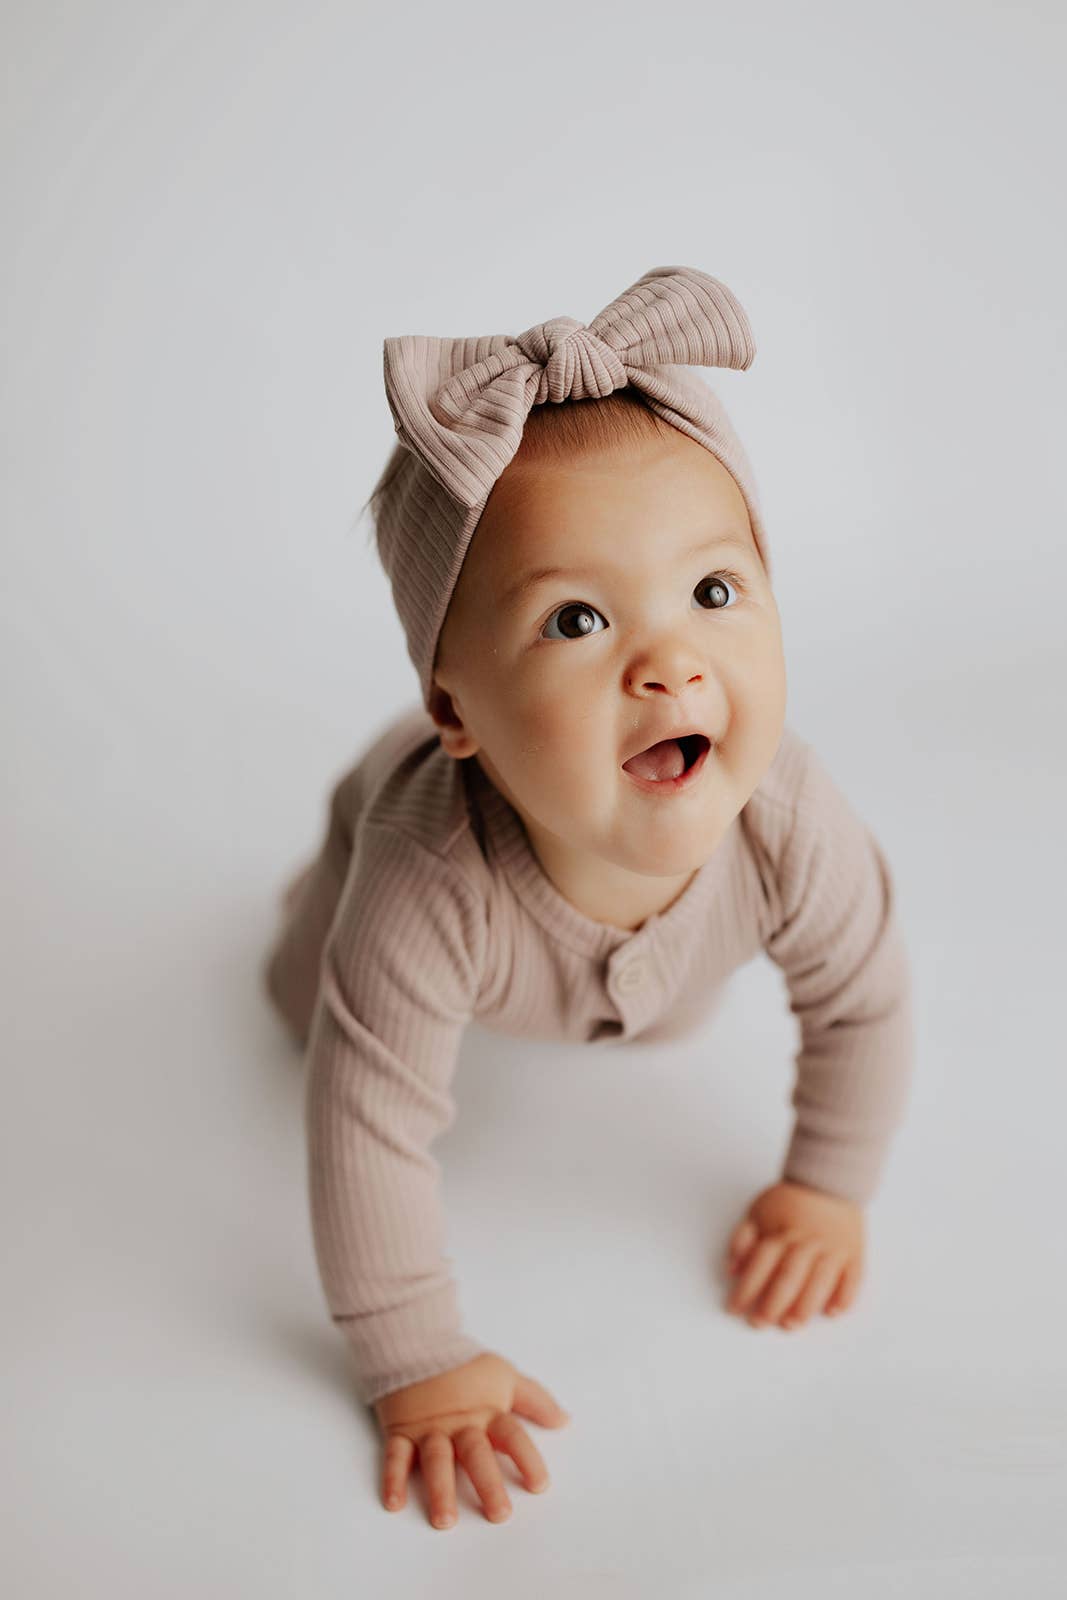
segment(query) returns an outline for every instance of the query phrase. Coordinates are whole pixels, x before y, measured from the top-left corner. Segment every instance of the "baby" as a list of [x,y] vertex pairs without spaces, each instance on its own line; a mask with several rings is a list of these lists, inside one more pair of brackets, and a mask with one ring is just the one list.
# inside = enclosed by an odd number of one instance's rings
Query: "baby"
[[849,1308],[863,1275],[864,1216],[907,1101],[913,1054],[910,978],[887,861],[810,746],[785,725],[786,684],[780,623],[752,470],[719,400],[685,365],[748,367],[755,353],[745,312],[724,284],[692,268],[649,271],[587,325],[559,317],[516,337],[386,339],[385,385],[399,441],[372,496],[377,541],[422,688],[422,703],[383,729],[333,790],[323,847],[286,895],[284,924],[264,970],[271,998],[305,1050],[310,1195],[316,1254],[327,1302],[353,1353],[361,1398],[374,1407],[384,1438],[383,1503],[398,1509],[417,1456],[435,1527],[455,1523],[457,1458],[493,1522],[511,1513],[496,1451],[508,1453],[530,1491],[548,1487],[545,1463],[519,1417],[553,1428],[568,1419],[547,1389],[465,1332],[447,1256],[432,1141],[456,1114],[450,1087],[464,1027],[472,1018],[500,1033],[605,1043],[682,1036],[703,1023],[731,973],[763,951],[782,968],[800,1030],[792,1133],[780,1180],[758,1194],[728,1240],[729,1310],[788,1330]]

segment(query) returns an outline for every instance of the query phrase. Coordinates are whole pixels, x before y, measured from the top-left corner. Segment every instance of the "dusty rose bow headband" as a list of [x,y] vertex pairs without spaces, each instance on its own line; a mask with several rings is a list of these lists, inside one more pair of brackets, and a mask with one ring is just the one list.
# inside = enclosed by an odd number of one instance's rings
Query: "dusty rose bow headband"
[[385,388],[399,442],[376,491],[376,538],[427,705],[437,640],[466,551],[493,486],[519,448],[526,419],[533,406],[573,399],[596,400],[630,384],[652,410],[713,453],[734,477],[746,501],[755,538],[769,573],[770,565],[754,480],[747,458],[718,397],[687,366],[749,367],[756,352],[746,313],[727,287],[698,269],[661,266],[648,272],[585,325],[567,316],[543,322],[518,335],[449,338],[415,335],[386,338],[383,353]]

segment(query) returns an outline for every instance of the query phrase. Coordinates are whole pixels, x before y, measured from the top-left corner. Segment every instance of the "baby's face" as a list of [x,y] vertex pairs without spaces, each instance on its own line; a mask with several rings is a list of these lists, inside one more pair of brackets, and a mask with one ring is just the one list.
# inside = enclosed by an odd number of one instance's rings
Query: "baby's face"
[[[567,465],[513,460],[494,487],[468,551],[440,638],[432,709],[444,748],[457,758],[476,753],[485,772],[523,818],[530,836],[577,858],[600,858],[637,874],[671,876],[695,870],[710,856],[772,762],[785,722],[786,684],[779,612],[755,544],[744,499],[729,472],[696,441],[677,433]],[[623,767],[629,757],[678,730],[701,732],[710,744],[697,771],[680,779],[633,775]],[[682,753],[692,754],[701,741],[687,741]]]

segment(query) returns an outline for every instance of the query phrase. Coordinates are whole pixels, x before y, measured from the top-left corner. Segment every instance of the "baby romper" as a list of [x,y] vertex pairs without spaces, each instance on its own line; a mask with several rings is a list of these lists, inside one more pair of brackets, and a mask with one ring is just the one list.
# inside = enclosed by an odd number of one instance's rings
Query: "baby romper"
[[309,1192],[316,1256],[330,1314],[349,1340],[364,1401],[459,1364],[485,1348],[465,1334],[447,1256],[437,1166],[429,1147],[456,1115],[451,1083],[464,1028],[473,1020],[501,1034],[609,1045],[677,1036],[695,1029],[715,1005],[730,974],[763,951],[782,969],[801,1032],[792,1102],[797,1114],[782,1176],[865,1204],[874,1192],[909,1092],[914,1050],[910,976],[888,865],[876,840],[836,787],[812,747],[786,726],[772,765],[716,849],[674,903],[633,932],[593,921],[568,902],[540,867],[520,818],[472,758],[458,761],[444,751],[421,704],[384,727],[332,789],[322,848],[287,892],[283,926],[263,970],[268,994],[305,1054]]

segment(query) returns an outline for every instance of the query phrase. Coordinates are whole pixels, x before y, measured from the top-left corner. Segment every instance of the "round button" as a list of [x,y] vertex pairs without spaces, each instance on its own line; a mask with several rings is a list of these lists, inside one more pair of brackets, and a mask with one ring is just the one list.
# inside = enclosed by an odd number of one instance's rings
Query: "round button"
[[646,973],[644,964],[636,960],[621,969],[617,976],[617,986],[619,990],[625,993],[633,992],[644,983]]

